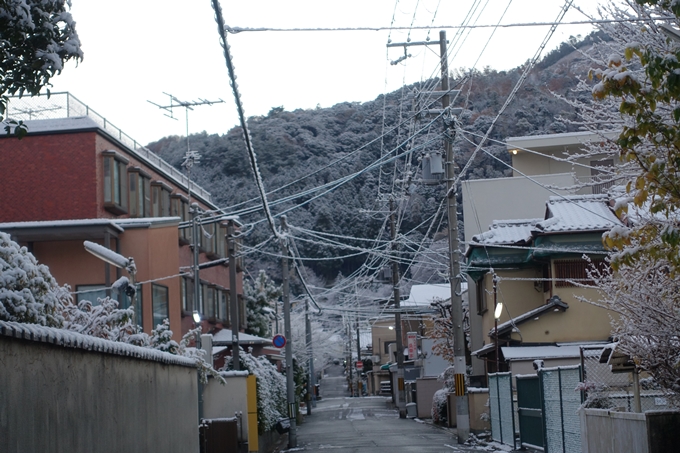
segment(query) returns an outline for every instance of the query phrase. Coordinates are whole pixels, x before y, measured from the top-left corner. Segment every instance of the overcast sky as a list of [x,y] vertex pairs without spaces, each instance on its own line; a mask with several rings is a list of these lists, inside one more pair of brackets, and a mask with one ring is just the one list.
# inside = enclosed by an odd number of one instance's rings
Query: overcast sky
[[[399,0],[395,9],[395,0],[346,0],[333,2],[322,0],[221,0],[225,21],[231,27],[321,28],[353,27],[434,26],[433,30],[395,31],[353,31],[246,32],[228,35],[246,115],[265,115],[273,107],[282,106],[287,110],[326,107],[345,101],[369,101],[383,93],[438,74],[438,47],[411,47],[408,51],[412,56],[396,66],[388,63],[404,54],[403,48],[386,48],[389,38],[393,42],[437,40],[441,27],[461,24],[473,4],[479,4],[471,22],[481,25],[496,24],[509,4],[501,23],[552,22],[557,16],[565,0]],[[164,136],[185,134],[184,109],[174,110],[179,121],[168,118],[148,101],[168,106],[168,92],[183,101],[224,99],[225,104],[196,107],[189,117],[189,132],[227,133],[238,121],[210,0],[72,0],[72,10],[86,58],[78,65],[69,63],[61,74],[54,79],[53,92],[68,91],[139,142],[148,143]],[[454,48],[449,67],[511,69],[533,57],[549,26],[499,28],[490,40],[492,28],[477,28],[467,33],[455,44],[456,29],[447,29],[447,36]],[[572,35],[587,34],[592,26],[559,26],[546,51],[551,50]],[[585,21],[584,15],[572,8],[564,21]],[[578,0],[574,3],[592,13],[595,3],[591,0]]]

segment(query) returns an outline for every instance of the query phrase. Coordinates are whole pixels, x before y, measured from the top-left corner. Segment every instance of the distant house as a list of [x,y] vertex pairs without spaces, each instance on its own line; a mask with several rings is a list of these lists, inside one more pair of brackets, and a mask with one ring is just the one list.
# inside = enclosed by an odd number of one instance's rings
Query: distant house
[[[125,273],[84,251],[83,240],[93,241],[136,261],[138,286],[137,321],[147,333],[167,317],[176,339],[193,327],[192,312],[200,312],[204,333],[232,326],[245,327],[245,315],[242,294],[242,270],[240,264],[228,262],[225,236],[230,222],[238,226],[236,220],[222,217],[210,194],[164,160],[136,142],[69,93],[52,94],[51,98],[10,99],[14,118],[21,119],[20,111],[29,111],[26,102],[41,101],[42,111],[52,119],[26,120],[28,135],[20,140],[6,135],[0,136],[0,188],[2,195],[0,214],[0,228],[30,250],[42,264],[46,264],[59,283],[71,285],[75,298],[95,299],[109,295],[118,299],[124,307],[131,303],[126,297],[111,290],[111,284]],[[200,218],[200,282],[193,281],[190,203],[196,203],[203,214]],[[230,319],[230,291],[236,291],[239,298],[240,320]],[[231,263],[237,266],[237,288],[231,288],[228,269]],[[194,287],[200,283],[199,300],[194,300]]]

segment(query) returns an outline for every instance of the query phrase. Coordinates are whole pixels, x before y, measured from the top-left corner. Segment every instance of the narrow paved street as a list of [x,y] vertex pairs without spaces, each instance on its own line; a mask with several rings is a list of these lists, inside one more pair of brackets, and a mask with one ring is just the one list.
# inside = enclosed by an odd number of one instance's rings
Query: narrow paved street
[[306,416],[303,424],[298,427],[298,448],[287,451],[306,451],[313,452],[329,450],[336,452],[369,453],[407,453],[412,452],[425,453],[494,451],[490,447],[459,446],[453,431],[430,425],[417,420],[399,418],[397,411],[391,408],[390,399],[383,397],[370,397],[352,398],[348,396],[342,365],[330,367],[328,374],[322,379],[320,391],[322,399],[312,411],[312,416]]

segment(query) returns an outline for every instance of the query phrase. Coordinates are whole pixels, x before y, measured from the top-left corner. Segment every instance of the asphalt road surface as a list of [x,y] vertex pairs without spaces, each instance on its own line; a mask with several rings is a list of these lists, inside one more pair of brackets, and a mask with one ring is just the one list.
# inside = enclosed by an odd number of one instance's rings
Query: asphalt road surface
[[458,445],[454,431],[411,419],[400,419],[397,411],[391,407],[390,398],[380,397],[349,397],[342,366],[332,366],[321,382],[320,391],[322,398],[312,410],[312,416],[305,416],[305,421],[297,429],[297,448],[283,451],[288,451],[374,453],[426,453],[494,451],[490,447]]

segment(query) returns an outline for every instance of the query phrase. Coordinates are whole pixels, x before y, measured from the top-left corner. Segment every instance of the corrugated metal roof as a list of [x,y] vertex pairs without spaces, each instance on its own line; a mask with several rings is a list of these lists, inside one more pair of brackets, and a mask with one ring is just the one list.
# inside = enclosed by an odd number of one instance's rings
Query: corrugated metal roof
[[610,208],[608,204],[608,197],[604,195],[581,195],[577,196],[551,197],[545,206],[547,206],[546,219],[536,224],[535,231],[541,233],[553,233],[583,231],[606,231],[614,227],[623,225]]
[[472,237],[472,241],[483,245],[506,244],[512,244],[525,243],[530,241],[532,237],[531,232],[542,219],[518,219],[516,220],[494,220],[488,231]]

